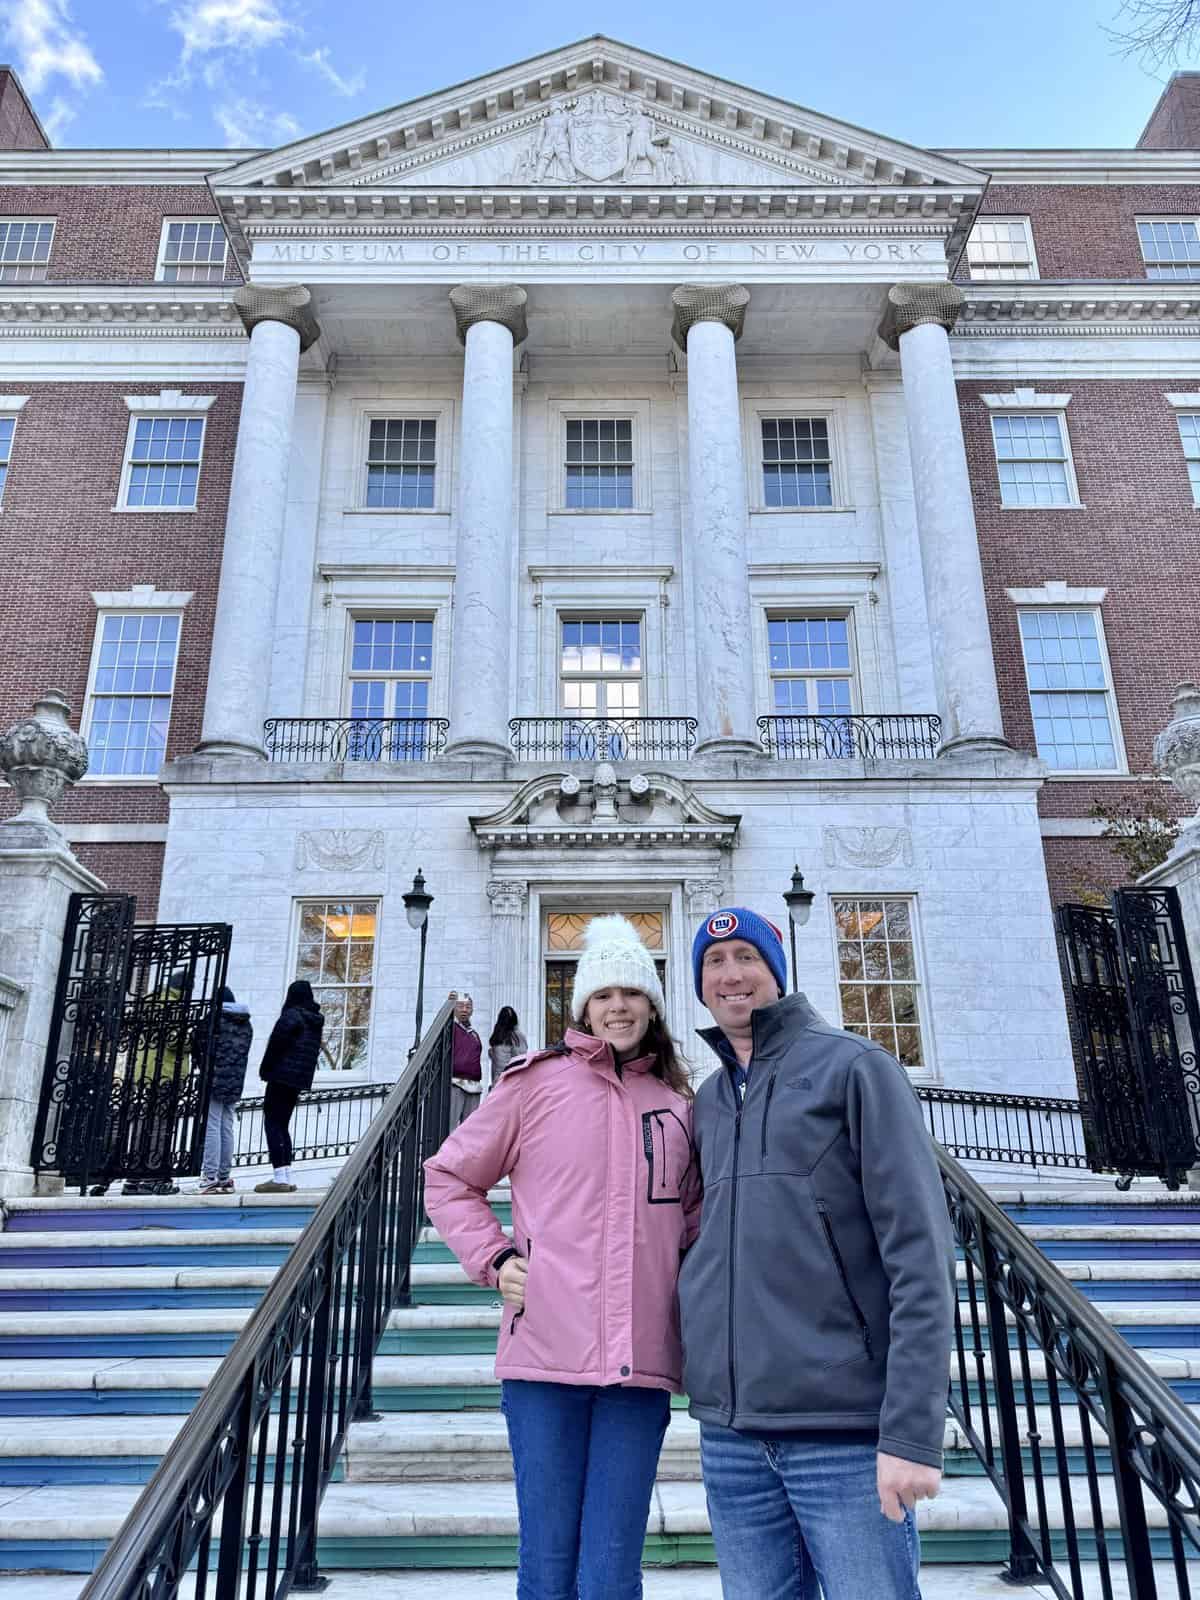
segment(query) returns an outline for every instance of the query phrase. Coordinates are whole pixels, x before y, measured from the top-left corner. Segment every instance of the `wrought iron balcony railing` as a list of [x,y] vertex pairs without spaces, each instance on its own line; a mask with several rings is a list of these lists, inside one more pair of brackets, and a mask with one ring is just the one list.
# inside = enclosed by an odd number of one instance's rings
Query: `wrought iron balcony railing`
[[774,757],[785,760],[842,759],[931,759],[937,755],[940,738],[941,719],[936,714],[864,715],[785,715],[762,716],[758,720],[761,745]]
[[446,718],[274,718],[264,723],[264,740],[268,759],[274,762],[417,762],[433,759],[444,751],[449,724]]
[[640,761],[651,760],[688,760],[696,740],[697,719],[685,716],[633,717],[607,719],[560,716],[510,719],[510,742],[518,760]]

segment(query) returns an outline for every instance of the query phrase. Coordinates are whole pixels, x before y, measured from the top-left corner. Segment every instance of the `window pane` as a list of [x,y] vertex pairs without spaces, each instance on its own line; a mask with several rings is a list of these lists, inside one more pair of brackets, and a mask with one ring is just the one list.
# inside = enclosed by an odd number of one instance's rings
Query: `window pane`
[[127,505],[148,506],[195,506],[200,457],[204,433],[204,417],[139,417],[135,423],[126,500]]
[[224,279],[227,247],[223,228],[219,221],[200,221],[168,223],[160,279],[166,282],[220,282]]
[[1188,219],[1139,222],[1137,227],[1148,279],[1187,280],[1200,276],[1200,235],[1195,221]]
[[435,505],[436,418],[377,418],[371,420],[369,429],[366,498],[367,507],[401,509],[429,509]]
[[565,506],[569,509],[596,510],[633,509],[633,481],[632,420],[617,418],[593,419],[567,419],[565,433]]
[[342,1070],[365,1065],[373,996],[373,968],[378,904],[370,901],[325,901],[302,905],[295,975],[309,978],[326,1018],[320,1066]]
[[32,282],[45,280],[54,228],[54,221],[15,220],[0,223],[0,282]]
[[987,219],[978,221],[973,227],[967,246],[967,258],[971,279],[976,280],[1028,279],[1033,277],[1032,252],[1026,220],[1004,221]]
[[872,1040],[896,1055],[907,1068],[923,1067],[921,1000],[912,942],[912,904],[901,898],[872,899],[837,896],[832,904],[838,933],[839,991],[843,1026]]
[[1038,753],[1052,768],[1072,770],[1112,770],[1118,765],[1107,686],[1100,651],[1096,614],[1088,611],[1039,611],[1018,613]]
[[104,616],[100,626],[100,647],[89,707],[88,740],[91,770],[102,774],[140,776],[157,774],[163,760],[169,722],[179,618],[136,613]]
[[764,505],[774,508],[831,506],[832,502],[831,462],[827,418],[779,417],[761,419]]

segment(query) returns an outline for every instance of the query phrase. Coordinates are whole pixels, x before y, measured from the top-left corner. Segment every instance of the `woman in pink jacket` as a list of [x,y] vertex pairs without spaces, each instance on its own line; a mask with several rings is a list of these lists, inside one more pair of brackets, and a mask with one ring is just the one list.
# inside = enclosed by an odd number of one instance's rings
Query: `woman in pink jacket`
[[[664,998],[652,959],[628,920],[610,915],[591,922],[576,973],[572,1027],[559,1047],[512,1062],[481,1106],[426,1164],[425,1203],[429,1216],[475,1283],[498,1287],[504,1302],[496,1363],[515,1470],[520,1532],[518,1600],[637,1600],[642,1595],[641,1555],[658,1456],[669,1419],[669,1394],[681,1390],[681,1361],[676,1286],[680,1261],[699,1229],[700,1187],[691,1138],[691,1090],[663,1020]],[[506,1175],[511,1177],[514,1235],[508,1239],[487,1203],[487,1191]]]

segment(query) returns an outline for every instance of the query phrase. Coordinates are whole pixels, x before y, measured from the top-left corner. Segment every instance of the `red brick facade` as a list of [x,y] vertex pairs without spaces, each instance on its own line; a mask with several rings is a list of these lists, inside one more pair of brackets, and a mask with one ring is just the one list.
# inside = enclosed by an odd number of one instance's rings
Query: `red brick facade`
[[0,66],[0,150],[40,150],[49,148],[49,141],[15,73],[7,66]]

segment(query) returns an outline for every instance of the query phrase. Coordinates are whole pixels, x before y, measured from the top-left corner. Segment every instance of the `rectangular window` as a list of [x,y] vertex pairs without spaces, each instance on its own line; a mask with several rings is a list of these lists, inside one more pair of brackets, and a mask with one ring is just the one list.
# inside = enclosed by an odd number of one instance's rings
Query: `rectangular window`
[[922,1035],[922,1011],[916,952],[913,902],[903,898],[834,897],[833,906],[838,945],[839,993],[842,1027],[880,1044],[910,1070],[925,1068],[928,1062]]
[[218,283],[223,281],[226,273],[227,239],[220,221],[198,220],[180,220],[164,222],[157,275],[157,281],[187,283]]
[[567,418],[566,422],[565,505],[567,509],[598,510],[632,509],[634,504],[633,423],[629,418]]
[[55,225],[53,220],[14,220],[0,221],[0,282],[24,283],[45,281]]
[[375,900],[305,902],[301,904],[295,978],[308,980],[325,1017],[319,1066],[336,1070],[364,1069],[367,1062],[379,906]]
[[836,715],[852,711],[852,673],[848,617],[827,616],[811,617],[770,617],[767,623],[772,711],[777,715]]
[[1200,232],[1194,219],[1138,221],[1137,227],[1148,280],[1188,280],[1200,277]]
[[10,461],[16,421],[15,416],[0,417],[0,503],[2,503]]
[[821,417],[763,417],[761,421],[763,504],[768,508],[787,508],[824,507],[833,505],[831,455],[828,419]]
[[1193,495],[1194,502],[1200,506],[1200,414],[1182,413],[1178,415],[1178,425]]
[[370,420],[368,446],[366,504],[368,508],[433,509],[436,465],[436,418],[375,418]]
[[1102,650],[1097,613],[1085,610],[1052,610],[1039,608],[1018,613],[1038,755],[1053,768],[1074,771],[1119,769],[1110,698],[1111,692]]
[[[417,618],[390,619],[368,618],[353,621],[349,687],[351,716],[355,721],[347,748],[351,760],[424,760],[428,754],[428,721],[432,670],[433,620]],[[393,725],[389,719],[402,719]]]
[[971,231],[967,245],[967,259],[970,277],[973,281],[1031,279],[1038,277],[1028,219],[989,219],[977,221]]
[[205,422],[203,417],[186,416],[172,417],[157,415],[137,417],[134,422],[124,505],[131,507],[195,508]]
[[1076,503],[1070,471],[1063,418],[1055,413],[1034,413],[1025,415],[993,414],[992,422],[1003,506],[1028,507],[1064,506]]
[[181,619],[178,614],[138,612],[129,614],[107,613],[99,619],[86,721],[90,771],[94,775],[150,776],[158,773],[164,758],[170,716]]
[[642,651],[640,619],[564,619],[561,624],[560,678],[563,714],[571,716],[602,718],[637,716],[642,712]]

